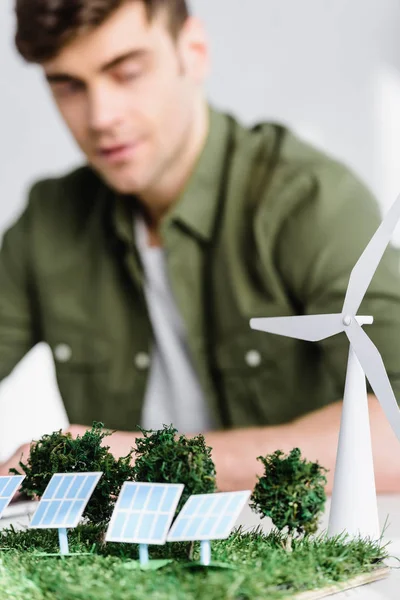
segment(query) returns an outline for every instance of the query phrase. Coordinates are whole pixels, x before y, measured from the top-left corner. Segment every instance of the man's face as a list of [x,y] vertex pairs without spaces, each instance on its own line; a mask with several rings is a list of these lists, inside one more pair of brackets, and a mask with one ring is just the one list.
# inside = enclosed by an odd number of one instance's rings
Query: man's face
[[150,189],[174,166],[185,151],[185,144],[193,127],[194,113],[207,68],[207,53],[201,27],[194,19],[188,19],[177,40],[173,40],[167,26],[167,17],[162,12],[149,22],[142,2],[132,1],[126,3],[98,28],[76,38],[53,59],[42,64],[61,115],[91,165],[95,168],[111,187],[123,193],[139,193]]

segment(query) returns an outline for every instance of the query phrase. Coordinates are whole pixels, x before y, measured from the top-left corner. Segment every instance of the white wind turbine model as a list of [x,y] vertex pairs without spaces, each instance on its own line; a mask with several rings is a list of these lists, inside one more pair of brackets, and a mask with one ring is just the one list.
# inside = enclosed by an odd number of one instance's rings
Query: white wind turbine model
[[379,351],[363,330],[361,325],[372,324],[373,316],[355,316],[400,217],[400,199],[399,195],[368,244],[351,273],[341,314],[331,314],[262,318],[251,319],[249,326],[253,329],[308,341],[319,341],[344,331],[350,343],[338,446],[328,530],[328,535],[335,535],[344,531],[355,537],[359,535],[376,539],[380,537],[369,418],[366,382],[367,378],[392,428],[400,442],[400,412]]

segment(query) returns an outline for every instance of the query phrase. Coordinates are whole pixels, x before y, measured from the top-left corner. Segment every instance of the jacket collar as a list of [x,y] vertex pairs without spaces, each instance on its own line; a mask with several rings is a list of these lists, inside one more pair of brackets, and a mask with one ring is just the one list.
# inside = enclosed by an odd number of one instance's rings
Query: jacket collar
[[193,172],[185,188],[177,201],[164,219],[162,225],[162,231],[172,222],[181,223],[195,235],[206,241],[211,237],[217,209],[227,151],[228,131],[229,124],[227,116],[216,111],[209,107],[209,128],[206,141]]
[[[181,223],[195,235],[207,241],[211,236],[217,208],[227,150],[228,133],[229,125],[227,116],[209,107],[209,128],[205,144],[192,174],[184,190],[170,211],[163,220],[161,227],[162,232],[166,230],[172,222]],[[131,196],[115,194],[114,225],[118,236],[130,245],[134,245],[133,214],[136,200]]]

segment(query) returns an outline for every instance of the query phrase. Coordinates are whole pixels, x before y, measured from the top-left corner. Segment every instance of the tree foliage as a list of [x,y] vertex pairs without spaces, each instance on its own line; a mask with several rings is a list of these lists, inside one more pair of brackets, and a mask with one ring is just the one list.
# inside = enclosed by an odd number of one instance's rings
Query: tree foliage
[[251,508],[263,517],[268,516],[280,532],[286,527],[290,536],[296,533],[300,535],[313,533],[317,530],[319,517],[324,507],[326,496],[324,486],[326,482],[326,469],[318,464],[301,458],[300,448],[294,448],[286,457],[282,451],[276,450],[273,454],[258,458],[266,468],[263,476],[259,477],[251,498]]
[[101,523],[107,521],[111,516],[117,496],[124,481],[133,479],[133,470],[131,464],[133,449],[127,456],[115,459],[109,450],[109,446],[102,445],[103,439],[112,433],[103,430],[103,423],[94,422],[91,430],[86,431],[83,435],[73,439],[71,433],[64,433],[60,430],[44,436],[31,444],[29,456],[26,463],[19,462],[22,473],[15,469],[9,471],[17,475],[26,474],[21,486],[21,491],[29,497],[36,497],[40,498],[54,473],[93,472],[99,471],[103,473],[88,503],[83,516],[93,523]]
[[171,425],[156,431],[141,429],[144,437],[136,439],[135,462],[133,469],[135,481],[158,483],[183,483],[185,487],[177,509],[178,512],[191,494],[213,493],[216,489],[216,477],[215,466],[211,457],[211,448],[206,446],[204,436],[200,435],[190,438],[183,435],[178,436],[175,428]]

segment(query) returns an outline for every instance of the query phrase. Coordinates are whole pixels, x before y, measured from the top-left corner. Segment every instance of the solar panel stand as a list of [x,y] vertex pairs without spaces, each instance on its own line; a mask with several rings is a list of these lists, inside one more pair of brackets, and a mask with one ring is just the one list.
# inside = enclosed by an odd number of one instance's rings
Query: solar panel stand
[[149,562],[149,556],[148,545],[146,544],[139,544],[139,554],[140,562],[141,566],[147,565]]
[[200,552],[200,563],[205,566],[209,566],[211,561],[211,545],[210,541],[204,540],[201,541]]
[[61,555],[65,555],[69,554],[69,550],[67,533],[67,529],[65,528],[59,528],[58,531],[60,549],[60,553]]

